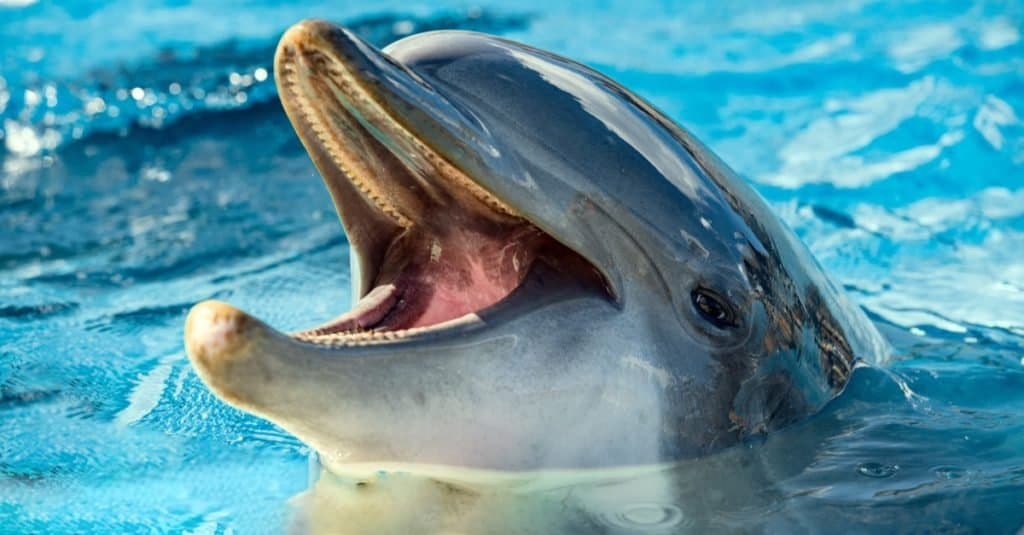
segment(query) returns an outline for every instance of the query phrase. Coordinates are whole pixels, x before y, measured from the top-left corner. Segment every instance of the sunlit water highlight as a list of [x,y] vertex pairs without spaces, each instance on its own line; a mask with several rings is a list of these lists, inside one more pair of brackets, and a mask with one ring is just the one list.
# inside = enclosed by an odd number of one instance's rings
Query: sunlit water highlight
[[[312,15],[349,23],[378,45],[425,28],[460,27],[498,33],[574,57],[612,75],[691,129],[759,189],[832,274],[870,314],[897,349],[898,359],[886,370],[859,368],[843,396],[807,422],[726,454],[665,469],[617,501],[572,502],[583,525],[614,532],[691,529],[861,532],[924,530],[1015,534],[1024,524],[1024,129],[1024,7],[1019,2],[823,3],[710,2],[671,6],[655,2],[606,2],[596,12],[571,3],[524,2],[515,7],[411,6],[406,2],[257,4],[123,0],[111,2],[0,2],[0,479],[0,532],[275,532],[290,520],[288,500],[309,487],[307,450],[288,434],[221,404],[204,389],[184,359],[180,330],[189,305],[206,298],[227,299],[284,330],[302,328],[337,314],[349,304],[346,244],[322,186],[276,103],[270,64],[275,39],[288,23]],[[521,495],[534,513],[497,499],[510,518],[550,519],[566,488],[576,497],[593,495],[593,479],[567,480],[560,489]],[[674,492],[643,496],[668,473]],[[352,497],[350,481],[334,491]],[[357,495],[345,507],[366,505]]]

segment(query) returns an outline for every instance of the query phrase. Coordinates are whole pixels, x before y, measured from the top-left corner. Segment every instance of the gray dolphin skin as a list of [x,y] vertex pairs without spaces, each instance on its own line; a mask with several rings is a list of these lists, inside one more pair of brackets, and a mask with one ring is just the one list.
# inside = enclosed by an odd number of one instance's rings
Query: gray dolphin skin
[[316,449],[326,467],[397,463],[511,471],[658,465],[707,455],[806,418],[842,391],[856,363],[885,360],[888,348],[869,320],[834,287],[807,250],[748,185],[683,128],[617,83],[579,63],[505,39],[458,30],[413,35],[378,51],[342,27],[310,19],[294,26],[283,35],[275,59],[276,82],[285,111],[328,187],[352,247],[356,303],[343,315],[307,331],[286,334],[223,302],[200,302],[188,315],[185,338],[188,355],[202,380],[225,402],[276,423]]

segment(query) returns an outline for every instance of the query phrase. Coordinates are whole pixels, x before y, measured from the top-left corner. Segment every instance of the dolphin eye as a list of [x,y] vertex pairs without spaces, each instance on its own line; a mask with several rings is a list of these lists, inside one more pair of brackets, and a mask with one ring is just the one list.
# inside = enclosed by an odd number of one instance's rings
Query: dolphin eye
[[711,323],[716,327],[722,329],[737,327],[736,315],[731,306],[722,298],[712,291],[702,287],[698,287],[691,291],[691,300],[694,307],[701,317]]

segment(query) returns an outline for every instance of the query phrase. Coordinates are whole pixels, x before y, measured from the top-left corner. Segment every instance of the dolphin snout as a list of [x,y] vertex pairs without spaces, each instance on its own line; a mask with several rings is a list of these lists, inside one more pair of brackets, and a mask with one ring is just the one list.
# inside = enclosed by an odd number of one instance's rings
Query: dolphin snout
[[206,301],[193,306],[186,321],[185,341],[190,354],[197,361],[205,366],[211,366],[216,360],[229,359],[240,354],[237,350],[240,345],[244,345],[244,332],[250,319],[248,315],[228,304],[217,301]]
[[186,321],[185,336],[186,351],[193,365],[202,379],[220,395],[242,403],[247,402],[245,376],[250,375],[253,362],[252,342],[260,330],[260,323],[248,314],[228,304],[217,301],[205,301],[192,308]]

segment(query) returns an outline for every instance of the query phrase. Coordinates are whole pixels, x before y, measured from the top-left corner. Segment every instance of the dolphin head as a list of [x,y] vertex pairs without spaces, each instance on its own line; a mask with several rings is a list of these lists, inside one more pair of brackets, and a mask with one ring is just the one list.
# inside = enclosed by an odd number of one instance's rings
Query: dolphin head
[[421,463],[503,469],[570,468],[657,463],[701,455],[785,425],[815,411],[841,391],[857,358],[877,359],[885,345],[860,311],[846,303],[797,239],[772,214],[760,197],[695,139],[637,96],[587,67],[534,48],[483,34],[447,31],[412,36],[379,51],[344,29],[323,21],[304,21],[287,30],[276,52],[275,74],[283,107],[330,190],[352,247],[356,302],[351,310],[319,327],[287,335],[227,304],[206,301],[193,308],[186,325],[186,349],[202,380],[225,401],[279,424],[315,448],[329,467],[361,463]]

